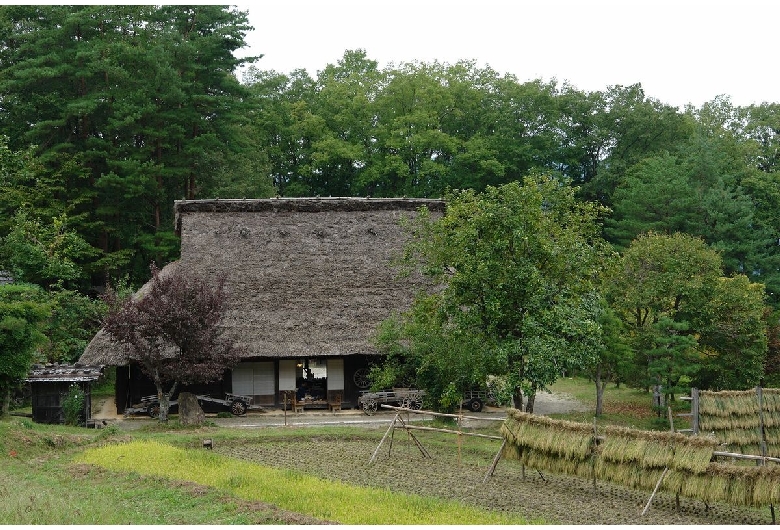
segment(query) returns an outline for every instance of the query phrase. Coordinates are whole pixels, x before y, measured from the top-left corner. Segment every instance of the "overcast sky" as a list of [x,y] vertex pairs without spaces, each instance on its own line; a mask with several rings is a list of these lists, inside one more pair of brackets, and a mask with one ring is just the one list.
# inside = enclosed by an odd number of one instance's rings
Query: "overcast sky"
[[256,67],[286,73],[304,67],[313,77],[329,63],[335,64],[347,50],[361,48],[383,68],[390,63],[475,60],[480,67],[488,65],[501,74],[512,73],[521,81],[536,79],[566,81],[584,91],[604,90],[607,86],[641,83],[647,96],[678,107],[690,103],[698,107],[719,95],[727,95],[735,105],[780,101],[778,46],[780,31],[780,1],[618,0],[471,0],[290,0],[260,1],[236,5],[249,13],[250,22],[256,29],[246,37],[251,47],[241,51],[246,55],[265,54]]

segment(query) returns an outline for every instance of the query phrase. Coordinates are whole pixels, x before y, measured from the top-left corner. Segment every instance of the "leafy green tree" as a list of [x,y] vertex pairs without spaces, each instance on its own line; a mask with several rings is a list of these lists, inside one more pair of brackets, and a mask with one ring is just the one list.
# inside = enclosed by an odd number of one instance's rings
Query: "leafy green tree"
[[[638,237],[623,254],[621,266],[610,283],[609,301],[628,330],[630,343],[636,355],[633,385],[646,388],[653,385],[661,384],[669,398],[691,385],[701,388],[717,387],[726,382],[733,387],[741,388],[757,384],[766,351],[766,328],[762,317],[763,305],[762,286],[750,287],[745,276],[723,277],[721,257],[702,240],[686,234],[678,233],[670,235],[649,233]],[[742,368],[724,376],[720,385],[713,374],[736,363],[743,363]]]
[[623,323],[615,312],[602,297],[600,301],[600,311],[598,315],[598,322],[601,336],[594,339],[597,354],[593,363],[584,370],[595,384],[596,394],[595,416],[602,415],[604,407],[604,394],[607,384],[611,382],[618,384],[629,379],[632,365],[633,352],[627,338],[627,334]]
[[7,416],[9,409],[11,392],[29,372],[37,354],[36,346],[46,339],[41,330],[51,310],[45,300],[45,293],[37,286],[18,284],[0,285],[0,392],[2,396],[2,406],[0,410],[0,416]]
[[46,337],[46,341],[39,345],[38,349],[42,358],[49,362],[55,362],[71,364],[77,362],[88,344],[99,330],[106,308],[102,300],[87,296],[73,290],[63,289],[55,289],[48,293],[48,301],[51,306],[51,312],[42,331]]
[[410,314],[389,319],[383,323],[378,334],[377,343],[388,355],[383,365],[373,368],[371,375],[374,389],[388,388],[396,386],[425,388],[428,405],[439,410],[452,411],[461,404],[464,392],[476,388],[484,387],[490,368],[489,348],[485,342],[490,338],[473,332],[466,333],[450,324],[439,297],[420,297]]
[[[418,300],[403,320],[398,338],[411,344],[406,356],[417,359],[413,372],[418,375],[431,365],[463,369],[467,380],[470,365],[476,374],[506,375],[515,393],[516,404],[524,391],[529,397],[527,408],[532,412],[535,393],[551,384],[565,371],[590,364],[596,354],[598,333],[596,291],[599,274],[610,254],[598,237],[598,220],[604,211],[595,205],[576,202],[573,188],[554,178],[542,175],[527,178],[523,184],[511,183],[496,188],[490,187],[480,194],[470,190],[450,193],[446,215],[435,221],[422,214],[413,226],[414,237],[408,249],[410,263],[418,263],[442,288],[434,294]],[[425,333],[437,329],[436,337],[445,337],[447,345],[463,344],[452,349],[437,347],[435,339],[425,346]],[[438,389],[446,388],[453,379],[439,382]]]
[[723,277],[718,280],[714,290],[706,295],[706,305],[700,308],[696,315],[691,317],[692,326],[699,330],[698,347],[704,358],[697,382],[699,387],[718,390],[733,389],[748,389],[760,384],[768,351],[769,326],[766,314],[764,287],[760,284],[750,282],[745,275]]
[[585,93],[570,87],[564,87],[559,98],[561,109],[560,129],[563,133],[558,161],[561,171],[581,186],[580,197],[590,200],[597,200],[607,206],[612,206],[612,194],[622,181],[625,171],[644,158],[672,150],[692,134],[694,121],[691,116],[681,114],[676,108],[647,97],[640,84],[626,86],[611,86],[603,91]]
[[20,281],[37,284],[48,289],[54,286],[77,287],[85,274],[80,264],[97,253],[75,230],[69,228],[67,215],[63,214],[47,222],[30,216],[26,210],[20,209],[14,217],[13,226],[9,234],[0,240],[0,263],[9,270]]

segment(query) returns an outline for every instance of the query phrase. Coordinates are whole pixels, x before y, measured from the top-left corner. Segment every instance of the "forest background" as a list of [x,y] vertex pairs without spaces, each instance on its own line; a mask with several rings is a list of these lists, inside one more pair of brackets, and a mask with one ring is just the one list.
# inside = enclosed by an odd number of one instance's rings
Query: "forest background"
[[[223,6],[0,6],[0,270],[17,282],[37,286],[35,297],[51,309],[37,351],[42,360],[74,362],[96,331],[104,310],[97,296],[109,282],[132,290],[149,279],[149,263],[165,264],[179,257],[173,222],[174,199],[319,196],[446,197],[460,189],[482,193],[544,173],[567,185],[579,202],[597,204],[608,213],[598,218],[598,234],[618,253],[634,260],[644,244],[648,253],[672,240],[651,241],[646,234],[688,234],[719,255],[706,274],[743,279],[760,288],[759,341],[741,345],[722,326],[708,336],[713,344],[697,352],[705,357],[728,335],[733,365],[748,348],[751,371],[736,386],[776,381],[780,346],[776,310],[780,301],[780,105],[775,102],[736,108],[726,96],[681,110],[645,94],[640,84],[586,92],[558,81],[524,81],[466,61],[454,64],[411,62],[381,68],[362,50],[347,50],[337,63],[324,65],[314,78],[305,71],[265,71],[255,57],[237,58],[249,29],[246,13]],[[666,349],[692,350],[677,335],[703,337],[701,329],[682,328],[698,317],[702,329],[716,318],[688,315],[686,322],[666,323]],[[721,320],[756,319],[754,298],[740,306],[734,296],[713,309]],[[675,381],[691,379],[678,370]]]

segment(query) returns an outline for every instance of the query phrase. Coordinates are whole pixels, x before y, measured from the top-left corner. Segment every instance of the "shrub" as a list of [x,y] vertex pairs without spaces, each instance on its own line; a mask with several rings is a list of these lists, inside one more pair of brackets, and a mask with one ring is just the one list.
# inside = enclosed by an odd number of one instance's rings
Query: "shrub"
[[81,422],[84,415],[84,410],[86,399],[85,393],[77,384],[72,384],[69,389],[68,393],[62,401],[62,408],[66,425],[77,425]]

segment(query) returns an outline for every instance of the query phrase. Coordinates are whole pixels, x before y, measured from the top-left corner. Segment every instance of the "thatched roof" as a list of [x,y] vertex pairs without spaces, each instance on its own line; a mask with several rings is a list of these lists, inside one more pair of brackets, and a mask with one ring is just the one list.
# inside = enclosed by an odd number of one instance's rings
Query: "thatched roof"
[[[299,199],[225,200],[176,201],[175,206],[176,228],[181,238],[181,258],[177,265],[207,278],[226,275],[225,291],[229,299],[225,323],[229,334],[245,352],[245,357],[307,357],[377,353],[372,342],[378,324],[392,314],[408,309],[415,294],[427,285],[422,278],[415,276],[400,278],[393,262],[401,253],[407,236],[400,225],[402,217],[414,217],[422,206],[435,213],[444,211],[444,201],[421,199],[303,198]],[[116,364],[122,356],[99,334],[87,348],[81,362],[93,364]]]

